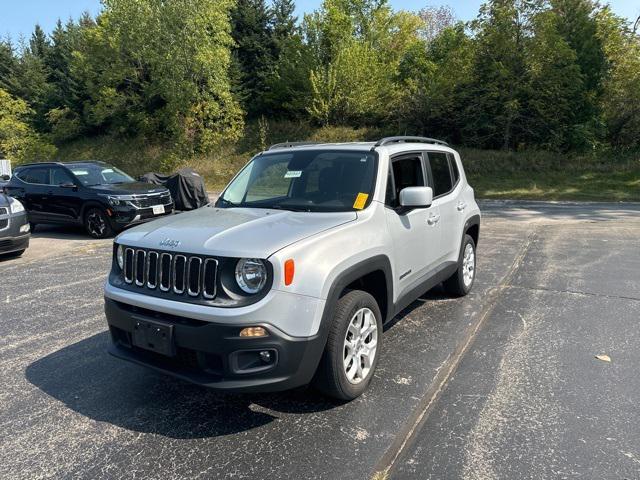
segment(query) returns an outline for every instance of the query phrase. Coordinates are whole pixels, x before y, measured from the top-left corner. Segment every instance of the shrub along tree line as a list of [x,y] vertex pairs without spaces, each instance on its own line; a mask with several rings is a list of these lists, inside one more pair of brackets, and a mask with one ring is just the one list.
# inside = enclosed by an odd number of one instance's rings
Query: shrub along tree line
[[161,141],[173,145],[182,156],[205,153],[224,141],[238,141],[245,121],[266,118],[376,128],[392,132],[437,136],[468,147],[506,150],[539,149],[564,152],[587,151],[601,147],[640,148],[640,38],[629,22],[592,0],[487,0],[473,22],[459,23],[448,7],[428,8],[415,12],[392,9],[386,0],[324,0],[319,10],[296,19],[292,0],[158,0],[103,0],[103,10],[95,19],[87,15],[57,26],[49,36],[37,25],[29,41],[0,43],[0,152],[21,159],[53,154],[54,145],[85,136],[104,134]]

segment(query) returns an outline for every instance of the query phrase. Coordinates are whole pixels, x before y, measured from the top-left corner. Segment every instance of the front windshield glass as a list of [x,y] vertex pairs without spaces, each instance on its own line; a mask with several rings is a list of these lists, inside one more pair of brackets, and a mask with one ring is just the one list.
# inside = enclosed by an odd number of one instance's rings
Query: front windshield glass
[[133,178],[120,170],[112,166],[95,164],[95,165],[76,165],[68,166],[70,170],[81,183],[86,186],[112,184],[127,183],[136,182]]
[[306,150],[261,155],[248,164],[232,182],[215,205],[223,208],[242,207],[283,209],[297,211],[350,211],[363,209],[373,192],[376,167],[376,157],[374,153],[318,150]]

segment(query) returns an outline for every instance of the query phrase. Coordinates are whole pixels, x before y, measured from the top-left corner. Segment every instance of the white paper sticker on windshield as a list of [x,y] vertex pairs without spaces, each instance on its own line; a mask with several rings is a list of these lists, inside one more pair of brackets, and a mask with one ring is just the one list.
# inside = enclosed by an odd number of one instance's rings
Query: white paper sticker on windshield
[[109,168],[102,170],[102,172],[103,174],[108,173],[114,173],[114,170]]
[[89,174],[88,170],[72,170],[73,173],[78,176],[87,175]]
[[297,178],[301,177],[302,173],[302,171],[287,171],[287,172],[284,177],[285,178]]

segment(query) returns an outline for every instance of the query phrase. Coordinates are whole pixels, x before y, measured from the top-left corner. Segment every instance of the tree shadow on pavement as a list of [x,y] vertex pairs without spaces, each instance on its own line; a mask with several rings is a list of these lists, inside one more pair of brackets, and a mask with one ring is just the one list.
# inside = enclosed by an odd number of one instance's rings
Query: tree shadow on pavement
[[333,408],[337,406],[311,389],[300,389],[289,392],[269,394],[246,394],[238,395],[219,393],[188,383],[112,357],[106,351],[109,340],[109,332],[103,332],[61,349],[30,364],[25,371],[27,380],[47,394],[63,403],[69,408],[96,421],[106,422],[129,430],[182,439],[192,439],[213,437],[238,433],[262,426],[278,420],[278,413],[315,413]]

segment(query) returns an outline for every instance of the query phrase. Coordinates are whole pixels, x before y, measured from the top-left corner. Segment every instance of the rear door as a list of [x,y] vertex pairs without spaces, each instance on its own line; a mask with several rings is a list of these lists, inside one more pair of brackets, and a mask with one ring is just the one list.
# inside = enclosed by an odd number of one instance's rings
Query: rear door
[[35,166],[22,169],[16,175],[20,181],[20,185],[15,189],[20,191],[16,197],[24,202],[25,207],[29,213],[29,219],[33,222],[42,221],[44,218],[44,204],[50,177],[50,171],[49,167],[42,166],[42,167]]
[[448,259],[457,258],[461,240],[464,216],[458,208],[460,202],[461,188],[458,169],[453,156],[444,152],[428,152],[429,173],[434,193],[434,205],[439,208],[441,229],[441,243],[439,263],[442,263]]
[[426,280],[426,274],[436,266],[438,246],[440,242],[440,231],[439,222],[433,220],[438,217],[438,207],[422,208],[403,211],[399,204],[399,194],[403,188],[415,186],[427,186],[427,173],[422,153],[418,152],[392,158],[387,187],[385,215],[389,231],[393,239],[394,249],[393,253],[395,282],[399,296]]

